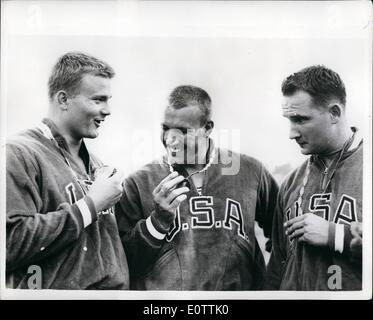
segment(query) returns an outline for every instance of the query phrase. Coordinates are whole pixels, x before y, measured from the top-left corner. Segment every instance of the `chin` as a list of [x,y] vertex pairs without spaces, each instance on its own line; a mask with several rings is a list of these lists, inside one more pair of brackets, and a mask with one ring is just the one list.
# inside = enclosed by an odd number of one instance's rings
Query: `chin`
[[309,150],[310,149],[305,148],[301,148],[301,150],[300,150],[303,155],[308,155],[313,153]]
[[89,138],[93,139],[98,137],[99,135],[100,134],[96,131],[92,132],[90,132],[84,137]]

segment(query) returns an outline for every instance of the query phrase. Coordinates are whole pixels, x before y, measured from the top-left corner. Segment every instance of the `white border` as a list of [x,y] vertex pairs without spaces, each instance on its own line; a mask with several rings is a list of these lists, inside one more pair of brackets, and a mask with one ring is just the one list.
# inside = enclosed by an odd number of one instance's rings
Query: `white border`
[[[137,37],[142,36],[179,37],[232,37],[275,38],[288,37],[290,29],[292,38],[332,37],[337,38],[366,38],[368,49],[372,53],[372,8],[369,1],[295,2],[246,2],[238,1],[226,2],[194,1],[190,2],[160,1],[145,2],[127,1],[2,1],[1,20],[1,116],[1,158],[0,165],[1,175],[0,188],[1,194],[0,211],[5,213],[5,169],[4,140],[6,129],[6,113],[5,104],[7,91],[5,82],[6,66],[3,62],[6,58],[8,37],[14,35],[101,35]],[[273,291],[243,292],[206,292],[150,291],[146,292],[126,291],[78,291],[50,290],[34,291],[5,289],[5,215],[1,214],[0,221],[2,229],[0,233],[1,247],[1,298],[8,299],[130,299],[178,299],[182,300],[195,299],[348,299],[368,299],[372,297],[372,216],[372,207],[371,200],[372,188],[371,147],[372,141],[371,110],[367,110],[364,132],[365,147],[364,152],[364,193],[363,198],[364,222],[363,227],[364,237],[363,292],[285,292]],[[54,8],[58,6],[66,8],[71,7],[84,11],[87,5],[100,9],[92,12],[93,17],[98,19],[111,14],[112,10],[106,10],[108,6],[115,7],[117,14],[105,28],[99,25],[95,28],[81,23],[81,16],[71,14],[67,23],[61,23],[66,17]],[[308,11],[311,17],[321,9],[327,9],[331,17],[324,25],[316,23],[311,26],[308,22],[286,18],[294,16],[299,12]],[[267,19],[273,18],[272,33],[268,34],[268,27],[255,17],[256,8],[267,8],[265,15]],[[23,21],[30,21],[30,10],[36,15],[26,29]],[[367,74],[367,82],[371,84],[372,74],[371,68]],[[371,58],[366,64],[372,66]],[[371,106],[372,95],[369,102]]]

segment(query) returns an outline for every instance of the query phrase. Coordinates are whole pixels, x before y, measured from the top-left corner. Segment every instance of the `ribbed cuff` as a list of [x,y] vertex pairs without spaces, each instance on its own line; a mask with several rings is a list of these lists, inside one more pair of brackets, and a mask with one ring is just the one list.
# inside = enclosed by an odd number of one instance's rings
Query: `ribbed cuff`
[[150,232],[147,226],[147,219],[143,220],[142,220],[139,226],[140,231],[144,239],[146,240],[147,244],[154,248],[159,248],[163,245],[164,241],[164,239],[160,240],[154,237]]
[[93,222],[97,220],[97,215],[96,210],[94,204],[92,200],[89,196],[86,196],[78,201],[72,206],[76,208],[80,214],[83,224],[83,228],[85,228]]
[[335,229],[335,251],[337,251],[341,253],[343,253],[344,249],[344,226],[340,224],[336,224]]
[[[152,221],[152,216],[149,216],[146,220],[146,225],[147,229],[152,236],[158,240],[162,240],[165,238],[166,234],[167,233],[159,232],[158,229],[154,225]],[[154,218],[153,219],[154,221]]]
[[331,222],[329,223],[328,238],[328,247],[334,252],[344,253],[349,251],[349,245],[351,241],[352,236],[349,230],[349,226],[340,224],[336,224]]

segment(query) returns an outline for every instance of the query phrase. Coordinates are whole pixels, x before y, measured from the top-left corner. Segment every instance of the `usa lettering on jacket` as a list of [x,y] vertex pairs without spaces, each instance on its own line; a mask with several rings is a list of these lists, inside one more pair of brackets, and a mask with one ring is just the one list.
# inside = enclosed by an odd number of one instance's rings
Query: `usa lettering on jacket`
[[[325,193],[323,194],[313,194],[309,199],[308,211],[322,217],[326,220],[336,223],[342,223],[351,224],[351,222],[357,221],[357,216],[356,199],[353,197],[346,194],[343,194],[339,199],[336,211],[332,213],[331,203],[332,193]],[[286,215],[287,221],[295,217],[299,216],[299,204],[296,200],[292,207],[291,207],[286,210]]]
[[244,228],[244,222],[240,203],[230,198],[226,198],[225,215],[223,220],[217,220],[215,216],[214,207],[214,198],[211,196],[197,196],[189,198],[189,211],[191,215],[190,221],[189,223],[185,222],[181,224],[180,213],[179,207],[177,210],[175,219],[170,230],[166,236],[166,239],[169,243],[181,230],[196,229],[202,229],[223,228],[232,230],[234,224],[237,228],[237,234],[244,239],[246,239],[246,234]]

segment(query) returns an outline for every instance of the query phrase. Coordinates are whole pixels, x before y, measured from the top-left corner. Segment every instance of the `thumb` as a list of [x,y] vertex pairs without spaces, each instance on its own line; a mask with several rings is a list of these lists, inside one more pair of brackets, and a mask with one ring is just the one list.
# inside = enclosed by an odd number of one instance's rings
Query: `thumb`
[[111,178],[115,179],[118,183],[122,184],[123,183],[125,179],[125,175],[123,171],[117,169],[116,171]]

